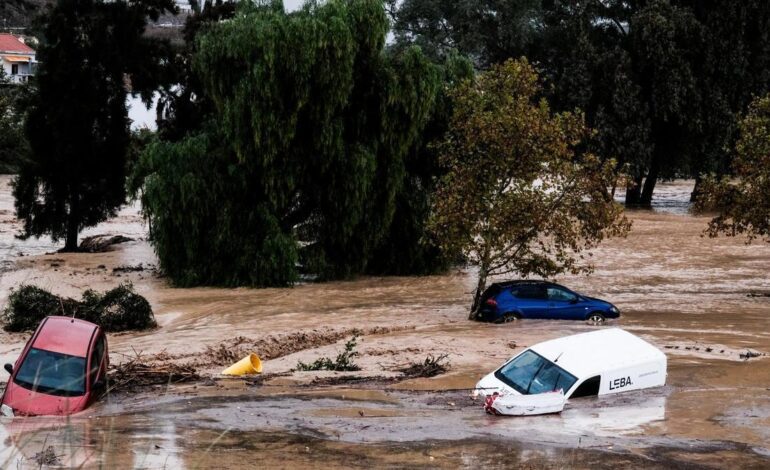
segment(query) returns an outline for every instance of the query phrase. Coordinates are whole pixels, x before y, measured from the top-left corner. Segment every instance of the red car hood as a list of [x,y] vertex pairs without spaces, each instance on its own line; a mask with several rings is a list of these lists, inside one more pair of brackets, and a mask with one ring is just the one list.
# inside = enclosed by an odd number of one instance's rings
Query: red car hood
[[69,415],[83,410],[87,405],[87,395],[68,397],[56,396],[32,391],[18,385],[9,380],[2,403],[12,408],[15,415]]

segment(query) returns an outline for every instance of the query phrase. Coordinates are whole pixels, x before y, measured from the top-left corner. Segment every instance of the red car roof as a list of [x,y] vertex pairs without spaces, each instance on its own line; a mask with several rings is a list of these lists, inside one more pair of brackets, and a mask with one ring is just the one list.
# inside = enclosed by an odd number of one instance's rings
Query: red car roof
[[15,36],[11,34],[0,34],[0,52],[4,52],[27,53],[33,53],[36,51],[24,43]]
[[49,351],[80,357],[86,357],[91,339],[98,326],[92,323],[82,320],[59,316],[51,316],[46,319],[32,347]]

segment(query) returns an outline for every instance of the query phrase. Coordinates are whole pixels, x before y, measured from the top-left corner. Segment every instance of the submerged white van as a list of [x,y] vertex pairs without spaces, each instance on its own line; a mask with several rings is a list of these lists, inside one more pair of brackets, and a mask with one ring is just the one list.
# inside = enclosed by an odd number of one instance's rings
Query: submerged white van
[[[475,395],[491,396],[496,393],[501,396],[532,395],[563,391],[563,399],[610,394],[665,385],[667,374],[667,359],[664,353],[639,337],[619,328],[611,328],[573,335],[536,344],[513,357],[498,369],[482,378],[476,385]],[[547,397],[537,397],[542,401]]]

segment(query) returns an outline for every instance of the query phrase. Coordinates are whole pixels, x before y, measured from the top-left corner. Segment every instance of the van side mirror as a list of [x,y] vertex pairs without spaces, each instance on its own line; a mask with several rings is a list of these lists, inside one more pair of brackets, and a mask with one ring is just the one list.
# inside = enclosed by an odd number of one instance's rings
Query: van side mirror
[[4,366],[4,368],[9,374],[13,374],[13,368],[12,364],[8,363],[7,362]]

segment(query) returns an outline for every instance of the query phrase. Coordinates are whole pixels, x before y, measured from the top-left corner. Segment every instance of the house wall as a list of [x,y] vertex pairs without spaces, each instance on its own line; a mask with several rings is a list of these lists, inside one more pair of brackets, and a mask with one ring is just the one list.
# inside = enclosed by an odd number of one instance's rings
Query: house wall
[[[30,63],[15,62],[18,66],[18,71],[17,76],[24,76],[32,74],[32,67]],[[11,78],[13,81],[12,68],[13,62],[4,61],[0,55],[0,64],[7,78]],[[16,78],[22,78],[18,77]]]

